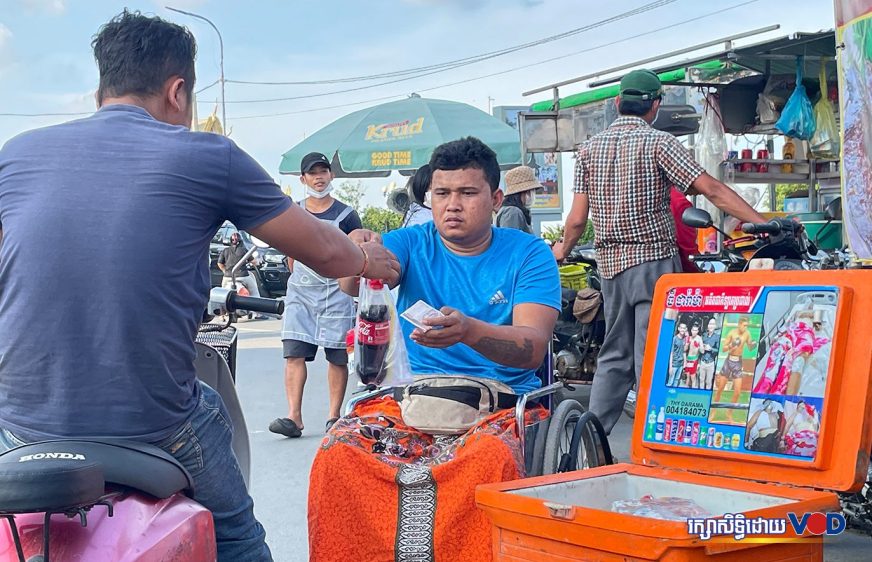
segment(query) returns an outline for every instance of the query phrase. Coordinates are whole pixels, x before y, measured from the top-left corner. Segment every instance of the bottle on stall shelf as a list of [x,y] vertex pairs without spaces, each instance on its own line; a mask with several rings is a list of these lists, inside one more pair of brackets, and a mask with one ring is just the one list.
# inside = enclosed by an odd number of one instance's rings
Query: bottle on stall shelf
[[[787,137],[782,150],[782,160],[795,160],[796,148],[794,142],[790,137]],[[785,163],[781,165],[781,173],[793,173],[793,163]]]

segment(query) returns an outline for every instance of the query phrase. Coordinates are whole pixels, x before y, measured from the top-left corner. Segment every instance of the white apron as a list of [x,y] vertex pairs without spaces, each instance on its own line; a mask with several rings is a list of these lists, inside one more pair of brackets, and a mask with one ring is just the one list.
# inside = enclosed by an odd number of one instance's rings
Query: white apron
[[[326,348],[346,348],[346,334],[353,326],[355,317],[353,299],[340,290],[338,280],[322,277],[299,261],[293,263],[293,271],[288,280],[282,331],[282,339],[300,341]],[[321,219],[338,228],[340,223],[352,212],[352,207],[347,207],[332,221]],[[305,209],[305,199],[300,206]]]

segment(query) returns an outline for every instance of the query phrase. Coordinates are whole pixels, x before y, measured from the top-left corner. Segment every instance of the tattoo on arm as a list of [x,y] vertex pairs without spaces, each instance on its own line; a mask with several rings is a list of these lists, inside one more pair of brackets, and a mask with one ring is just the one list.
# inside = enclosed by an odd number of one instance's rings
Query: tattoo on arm
[[529,339],[525,337],[523,346],[519,346],[514,340],[506,340],[488,337],[484,337],[478,341],[475,347],[483,354],[492,359],[498,357],[497,362],[507,365],[520,365],[530,362],[533,358],[534,347],[533,342]]

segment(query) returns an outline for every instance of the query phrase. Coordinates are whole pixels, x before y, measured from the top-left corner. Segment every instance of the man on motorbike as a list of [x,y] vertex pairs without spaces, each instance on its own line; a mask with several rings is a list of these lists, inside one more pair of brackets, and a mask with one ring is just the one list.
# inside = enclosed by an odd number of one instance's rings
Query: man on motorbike
[[[207,303],[209,287],[208,246],[218,227],[227,219],[327,277],[361,274],[377,277],[396,275],[397,263],[378,243],[353,244],[344,234],[310,217],[290,201],[256,162],[225,136],[191,132],[196,45],[193,35],[181,26],[126,10],[103,26],[91,44],[99,68],[98,111],[90,117],[21,134],[0,148],[0,218],[3,239],[0,254],[0,448],[51,438],[122,438],[155,444],[177,458],[194,479],[194,499],[213,512],[220,561],[268,560],[272,559],[233,451],[228,414],[218,393],[196,381],[194,335]],[[69,229],[71,219],[76,223],[75,237]],[[51,274],[33,277],[37,268]]]
[[745,222],[764,222],[764,218],[730,188],[707,174],[675,137],[651,127],[659,109],[663,87],[657,75],[648,69],[629,72],[621,81],[618,108],[620,117],[606,130],[580,145],[575,166],[575,194],[565,227],[563,242],[553,246],[556,260],[563,260],[575,245],[585,228],[590,210],[593,220],[598,263],[602,277],[606,330],[591,391],[590,408],[600,419],[606,431],[610,432],[620,416],[626,397],[634,384],[638,385],[654,285],[662,274],[682,271],[677,255],[675,227],[670,211],[670,188],[674,184],[682,193],[701,193],[723,211]]

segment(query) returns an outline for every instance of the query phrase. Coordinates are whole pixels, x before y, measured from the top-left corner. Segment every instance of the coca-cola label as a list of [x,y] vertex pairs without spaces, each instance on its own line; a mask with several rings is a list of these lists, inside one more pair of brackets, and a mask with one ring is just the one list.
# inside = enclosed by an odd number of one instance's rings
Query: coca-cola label
[[383,345],[389,343],[390,333],[390,325],[389,321],[379,322],[373,322],[363,319],[359,319],[357,328],[358,342],[364,345]]

